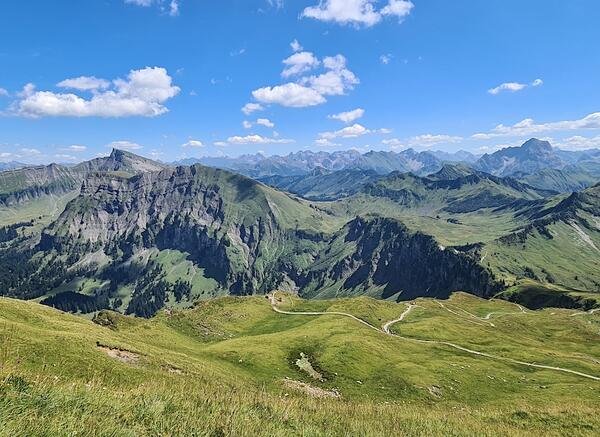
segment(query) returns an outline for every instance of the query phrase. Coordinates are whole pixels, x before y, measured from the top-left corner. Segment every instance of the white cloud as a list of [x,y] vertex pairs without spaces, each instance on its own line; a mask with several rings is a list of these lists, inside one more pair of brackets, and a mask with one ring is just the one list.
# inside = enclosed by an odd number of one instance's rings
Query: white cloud
[[258,89],[252,92],[253,97],[260,102],[268,104],[278,104],[287,107],[305,107],[318,105],[326,102],[326,99],[318,92],[311,88],[295,83],[287,83],[287,84],[270,87],[266,87]]
[[348,90],[352,90],[354,86],[360,83],[357,77],[351,71],[346,68],[346,58],[340,54],[333,57],[326,57],[323,61],[324,66],[330,71],[320,75],[307,77],[302,79],[303,85],[309,85],[320,94],[325,96],[332,95],[343,95]]
[[414,7],[414,5],[411,1],[401,0],[389,0],[388,5],[381,10],[381,14],[385,16],[397,16],[401,21],[404,17],[408,16]]
[[56,159],[64,162],[65,161],[75,161],[78,159],[75,156],[67,154],[55,154],[54,156]]
[[175,16],[179,15],[179,4],[177,0],[171,0],[169,7],[169,15],[171,16]]
[[459,142],[463,140],[463,138],[459,136],[441,135],[429,134],[425,134],[410,138],[408,142],[411,146],[427,148],[435,145],[447,143],[455,143]]
[[282,73],[282,77],[287,78],[305,73],[316,68],[320,65],[320,61],[315,57],[313,53],[309,52],[302,51],[302,52],[295,53],[283,61],[283,64],[287,66]]
[[133,4],[138,6],[147,7],[151,6],[154,2],[156,0],[125,0],[125,3],[128,4]]
[[380,56],[380,62],[385,65],[388,65],[391,61],[393,57],[393,55],[389,54],[384,54]]
[[125,0],[125,3],[143,7],[149,7],[155,5],[159,6],[161,11],[171,16],[175,16],[179,15],[179,0]]
[[[22,116],[35,118],[52,116],[73,117],[100,117],[111,118],[137,116],[153,117],[169,112],[164,103],[179,93],[180,88],[172,84],[172,79],[168,74],[166,69],[158,67],[148,67],[140,70],[132,70],[128,75],[127,80],[117,79],[112,82],[112,89],[94,93],[91,98],[87,99],[71,93],[56,93],[49,91],[36,91],[34,85],[30,84],[26,85],[21,95],[22,99],[14,103],[12,107],[13,112]],[[83,83],[74,83],[81,86]]]
[[516,92],[520,91],[526,88],[527,86],[528,85],[514,82],[510,82],[508,83],[504,83],[494,88],[489,89],[488,92],[489,93],[493,95],[497,95],[503,91]]
[[73,152],[76,153],[80,153],[86,151],[87,149],[87,147],[83,145],[73,145],[69,146],[62,150]]
[[553,142],[555,146],[561,149],[574,151],[578,150],[582,150],[595,149],[600,148],[600,136],[590,137],[577,136],[573,136],[559,141]]
[[245,119],[242,123],[242,125],[245,129],[249,129],[253,127],[252,123],[246,120]]
[[88,91],[102,89],[106,89],[110,86],[110,82],[103,79],[99,79],[93,76],[89,77],[85,76],[81,76],[77,78],[68,79],[64,80],[57,84],[57,87],[64,88],[69,88],[78,90],[83,91]]
[[268,119],[264,118],[260,118],[256,120],[256,124],[259,125],[269,128],[274,128],[275,126],[275,124],[271,121]]
[[283,8],[284,4],[284,0],[267,0],[270,6],[279,9]]
[[534,87],[537,87],[543,85],[543,80],[538,78],[533,81],[531,85]]
[[303,50],[303,48],[301,44],[299,43],[297,39],[294,39],[290,44],[290,46],[294,52],[299,52]]
[[256,135],[240,136],[232,136],[227,139],[227,143],[232,144],[286,144],[293,143],[296,141],[289,139],[281,139],[264,137],[260,135]]
[[390,148],[394,150],[399,149],[404,149],[409,147],[404,143],[404,142],[397,138],[390,138],[392,139],[388,139],[382,140],[382,144],[389,146]]
[[197,140],[190,139],[190,140],[183,144],[182,147],[185,148],[196,148],[203,147],[204,145],[201,141]]
[[242,55],[246,53],[246,49],[244,48],[240,48],[242,49],[235,50],[230,52],[230,56],[233,57]]
[[9,92],[5,89],[4,88],[0,88],[0,96],[9,96]]
[[249,115],[254,112],[264,110],[263,106],[257,103],[247,103],[241,110],[244,114]]
[[139,150],[143,148],[143,146],[139,144],[133,142],[127,141],[116,141],[109,143],[106,147],[115,149],[126,150]]
[[322,138],[328,139],[339,138],[353,138],[367,134],[372,132],[370,130],[359,124],[355,124],[339,130],[331,132],[325,132],[318,134]]
[[351,123],[360,118],[364,115],[365,111],[361,107],[351,111],[343,112],[333,115],[328,116],[328,118],[338,120],[346,124]]
[[411,1],[403,0],[389,0],[388,5],[377,11],[375,0],[321,0],[319,5],[305,8],[301,16],[328,22],[333,22],[341,24],[351,24],[357,26],[363,26],[370,27],[380,22],[384,16],[395,16],[401,19],[409,15],[414,5]]
[[37,150],[39,149],[31,148],[23,148],[20,150],[22,154],[29,156],[37,155],[41,155],[41,151]]
[[531,118],[525,119],[511,126],[507,126],[500,124],[493,129],[488,133],[477,133],[472,136],[473,139],[481,140],[485,140],[497,137],[508,136],[527,136],[544,132],[559,131],[584,130],[591,129],[600,129],[600,112],[596,112],[588,115],[581,119],[561,121],[545,123],[537,123]]
[[359,83],[359,79],[346,66],[346,58],[339,54],[332,57],[325,57],[321,62],[310,52],[299,52],[284,61],[288,67],[282,74],[285,76],[298,75],[318,67],[321,63],[326,71],[320,75],[316,75],[300,77],[296,82],[290,82],[270,87],[260,88],[252,92],[253,97],[262,104],[276,104],[287,107],[309,107],[325,103],[327,100],[325,96],[342,95]]
[[321,138],[314,141],[317,146],[324,147],[337,147],[341,146],[341,144],[332,142],[331,140],[325,138]]
[[227,142],[221,141],[216,141],[218,142],[214,142],[213,145],[217,147],[224,147],[228,145]]

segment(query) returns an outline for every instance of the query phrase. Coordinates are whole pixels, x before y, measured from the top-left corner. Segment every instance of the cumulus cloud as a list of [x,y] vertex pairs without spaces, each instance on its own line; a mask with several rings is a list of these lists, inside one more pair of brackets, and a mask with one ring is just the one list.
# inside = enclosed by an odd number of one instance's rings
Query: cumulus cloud
[[509,82],[507,83],[503,83],[496,87],[492,88],[488,90],[488,93],[493,95],[497,95],[504,91],[513,92],[517,92],[522,90],[526,88],[528,86],[525,84],[514,82]]
[[327,132],[323,132],[319,134],[320,137],[325,139],[344,138],[353,138],[361,136],[372,132],[372,131],[359,124],[355,124],[336,131]]
[[340,54],[333,57],[326,57],[323,61],[324,67],[330,71],[317,76],[304,77],[301,82],[304,85],[308,85],[320,94],[324,96],[337,95],[341,95],[345,94],[347,90],[352,90],[359,82],[358,78],[351,71],[346,68],[346,58]]
[[252,123],[246,120],[245,119],[242,123],[242,125],[245,129],[249,129],[253,127]]
[[74,89],[82,91],[89,91],[101,89],[106,89],[110,86],[110,82],[106,80],[97,78],[93,76],[89,77],[85,76],[81,76],[77,78],[67,79],[62,81],[57,84],[57,87]]
[[414,6],[413,2],[406,0],[389,0],[386,6],[381,9],[376,8],[377,0],[321,0],[318,5],[305,8],[301,16],[327,22],[334,22],[340,24],[350,24],[358,27],[362,26],[369,27],[378,23],[386,16],[395,16],[401,20],[410,14]]
[[185,148],[199,148],[204,146],[204,143],[203,145],[202,141],[190,139],[190,140],[183,144],[182,147]]
[[283,61],[283,63],[286,67],[282,73],[282,77],[287,78],[305,73],[316,68],[320,65],[320,61],[310,52],[303,51],[295,53]]
[[244,114],[249,115],[254,112],[264,110],[263,106],[257,103],[247,103],[241,110]]
[[260,118],[256,120],[256,124],[259,125],[269,128],[274,128],[275,126],[275,124],[271,121],[268,119],[264,118]]
[[[26,117],[38,118],[43,117],[99,117],[112,118],[136,116],[154,117],[169,112],[164,103],[178,94],[181,89],[172,83],[172,79],[164,68],[156,67],[148,67],[140,70],[131,70],[126,79],[117,79],[112,82],[110,89],[99,91],[97,87],[91,97],[87,98],[71,93],[57,93],[50,91],[36,91],[34,84],[27,84],[20,95],[21,99],[12,104],[12,109],[15,114]],[[60,82],[64,85],[84,87],[93,85],[91,78],[78,78]]]
[[600,136],[590,137],[586,137],[577,135],[570,137],[554,142],[553,142],[555,146],[561,149],[568,150],[582,150],[595,149],[600,148]]
[[139,144],[133,142],[127,141],[114,141],[106,145],[109,148],[123,150],[139,150],[143,148],[143,146]]
[[537,87],[543,85],[543,80],[538,78],[539,79],[535,79],[532,83],[532,85],[533,87]]
[[4,88],[0,88],[0,96],[9,96],[9,92],[5,89]]
[[270,87],[263,87],[252,92],[253,97],[260,102],[268,104],[278,104],[282,106],[299,108],[318,105],[326,102],[326,99],[320,93],[309,87],[293,83],[287,83],[287,84]]
[[588,115],[580,119],[543,123],[537,123],[531,118],[525,119],[513,125],[508,126],[501,124],[497,125],[491,132],[474,134],[471,138],[479,140],[485,140],[497,137],[508,136],[528,136],[545,132],[558,131],[589,130],[587,129],[600,129],[600,112],[596,112]]
[[255,135],[241,136],[233,136],[228,138],[227,141],[228,144],[244,145],[249,144],[287,144],[296,142],[290,139],[283,139],[264,137],[263,136],[254,134]]
[[276,104],[287,107],[297,108],[315,106],[327,102],[326,96],[342,95],[359,83],[359,79],[346,66],[347,62],[345,57],[341,55],[326,57],[320,62],[312,53],[300,52],[289,58],[284,63],[298,55],[302,55],[302,60],[287,63],[288,67],[284,72],[284,76],[301,74],[318,67],[322,64],[325,71],[321,74],[301,77],[295,82],[290,82],[279,85],[260,88],[252,92],[254,99],[263,104]]
[[347,124],[351,123],[360,118],[364,116],[365,110],[361,108],[358,108],[352,111],[342,112],[338,114],[330,115],[329,114],[328,118],[340,121]]

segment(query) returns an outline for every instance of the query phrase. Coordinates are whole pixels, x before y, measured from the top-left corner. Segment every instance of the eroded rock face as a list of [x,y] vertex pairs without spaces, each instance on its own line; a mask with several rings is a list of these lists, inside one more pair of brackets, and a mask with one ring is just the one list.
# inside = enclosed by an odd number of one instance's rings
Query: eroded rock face
[[[332,266],[319,271],[312,271],[312,280],[319,278],[321,286],[328,280],[340,283],[339,294],[363,294],[374,288],[383,290],[379,296],[386,298],[396,295],[399,300],[408,300],[420,296],[447,297],[452,291],[463,290],[486,298],[500,288],[490,273],[476,262],[471,256],[453,249],[444,249],[431,237],[424,234],[411,232],[402,224],[396,220],[384,218],[367,219],[357,218],[347,224],[330,245],[340,244],[339,240],[343,238],[344,244],[353,246],[353,252],[336,260],[331,254],[323,253],[319,263],[325,266]],[[314,291],[318,292],[318,286]]]
[[447,296],[451,291],[464,290],[487,296],[496,286],[490,274],[468,255],[452,250],[442,250],[432,237],[410,231],[397,220],[377,218],[353,220],[333,235],[313,233],[287,227],[279,220],[285,204],[279,204],[266,194],[265,187],[245,177],[200,166],[191,166],[140,174],[129,179],[109,174],[91,176],[83,182],[79,197],[72,201],[58,220],[43,232],[39,247],[43,251],[55,250],[61,253],[85,252],[89,246],[102,250],[114,259],[125,260],[140,250],[149,248],[174,249],[188,253],[191,260],[232,294],[246,294],[266,292],[281,286],[296,290],[305,295],[317,295],[321,288],[327,287],[343,295],[370,293],[376,289],[382,298],[396,295],[408,299],[418,296]]
[[262,208],[238,221],[240,204],[235,201],[248,190],[247,183],[256,183],[244,178],[226,187],[210,181],[227,173],[221,171],[192,166],[141,174],[129,179],[113,175],[95,175],[83,181],[80,196],[71,202],[59,219],[43,232],[39,247],[43,251],[53,249],[64,252],[75,246],[92,244],[103,248],[107,252],[127,255],[143,248],[175,249],[187,252],[195,263],[207,269],[206,273],[238,294],[258,291],[271,274],[267,266],[255,267],[264,244],[277,245],[281,243],[284,233],[279,227],[266,199],[261,199],[259,190],[253,198]]
[[96,173],[106,174],[114,172],[130,175],[148,172],[156,172],[169,167],[163,164],[125,151],[114,149],[109,156],[86,161],[74,166],[67,166],[56,164],[52,164],[45,166],[28,167],[0,172],[0,204],[11,205],[19,204],[42,197],[51,195],[60,196],[78,189],[83,181],[89,176]]

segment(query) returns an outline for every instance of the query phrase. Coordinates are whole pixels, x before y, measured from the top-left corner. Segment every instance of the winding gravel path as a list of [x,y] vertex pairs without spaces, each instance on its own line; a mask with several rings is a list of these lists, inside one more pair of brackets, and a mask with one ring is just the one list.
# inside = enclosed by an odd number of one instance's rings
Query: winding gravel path
[[399,318],[385,323],[382,330],[361,319],[351,314],[342,312],[295,312],[282,310],[277,307],[276,292],[273,292],[269,298],[273,310],[279,314],[290,315],[321,316],[340,316],[350,318],[380,333],[411,342],[422,344],[446,346],[452,348],[474,355],[487,358],[540,369],[557,371],[571,374],[583,377],[597,381],[600,381],[600,377],[569,369],[558,367],[526,362],[505,357],[486,353],[467,348],[448,341],[416,339],[395,334],[390,331],[390,327],[404,319],[416,305],[411,303],[407,305],[407,309],[403,312]]

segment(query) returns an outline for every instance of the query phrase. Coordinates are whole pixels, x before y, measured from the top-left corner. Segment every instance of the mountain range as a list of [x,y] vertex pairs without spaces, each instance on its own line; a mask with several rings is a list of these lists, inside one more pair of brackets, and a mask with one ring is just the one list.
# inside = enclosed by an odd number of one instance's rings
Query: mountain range
[[[200,165],[167,165],[116,149],[108,156],[69,167],[54,164],[0,172],[0,257],[0,294],[37,301],[69,311],[91,312],[107,308],[148,318],[164,307],[190,306],[195,300],[224,294],[249,295],[284,289],[308,298],[365,295],[382,299],[407,300],[422,296],[446,298],[457,289],[487,298],[504,293],[511,299],[533,299],[518,291],[523,281],[533,281],[551,295],[543,300],[561,306],[594,307],[600,287],[600,186],[594,177],[596,152],[566,156],[574,162],[557,169],[543,168],[543,163],[559,166],[567,160],[543,141],[531,140],[521,149],[485,156],[472,165],[442,162],[426,151],[319,154],[304,151],[279,160],[279,169],[295,168],[296,174],[253,178],[226,170]],[[515,177],[499,176],[477,169],[485,163],[492,173],[507,173],[506,157],[510,157]],[[53,210],[37,215],[48,199],[59,199]],[[392,169],[407,163],[422,170],[419,174]],[[272,169],[273,160],[257,160],[253,168]],[[576,184],[580,187],[575,194],[559,194]]]
[[334,152],[321,151],[317,152],[307,151],[296,152],[283,156],[266,156],[261,154],[243,155],[235,158],[227,157],[213,157],[191,158],[171,163],[175,165],[190,165],[198,163],[208,166],[229,170],[255,178],[262,178],[272,176],[297,176],[310,175],[316,168],[332,172],[344,170],[355,170],[372,171],[384,175],[394,171],[409,172],[423,176],[439,171],[444,163],[460,163],[468,165],[478,170],[498,176],[510,176],[533,173],[546,169],[554,169],[559,170],[593,164],[596,170],[600,161],[600,148],[582,151],[567,151],[552,147],[549,142],[532,138],[521,146],[505,148],[491,154],[475,155],[465,151],[451,153],[439,151],[427,151],[417,152],[411,148],[399,152],[371,151],[364,154],[354,150]]

